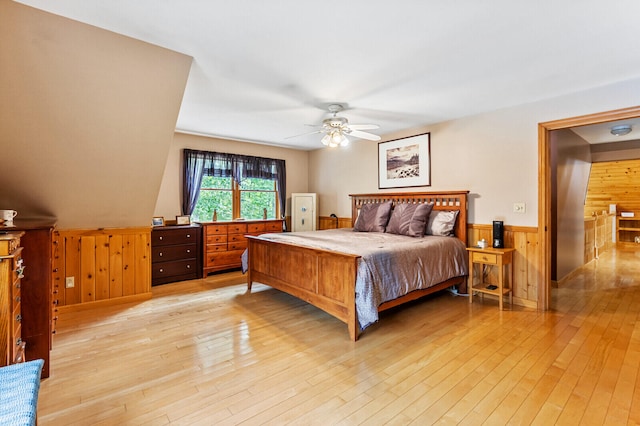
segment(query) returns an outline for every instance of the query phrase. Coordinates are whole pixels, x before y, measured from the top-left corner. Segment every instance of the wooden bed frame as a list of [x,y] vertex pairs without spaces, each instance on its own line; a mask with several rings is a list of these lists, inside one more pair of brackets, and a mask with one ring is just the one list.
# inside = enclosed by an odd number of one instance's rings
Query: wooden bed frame
[[[299,246],[293,244],[263,240],[258,237],[247,236],[248,244],[248,289],[250,293],[253,282],[265,284],[299,298],[323,310],[347,324],[350,337],[353,341],[357,340],[359,332],[355,302],[355,287],[358,255],[349,254]],[[402,203],[434,203],[433,210],[459,210],[455,231],[455,236],[467,244],[467,191],[454,191],[450,192],[429,192],[362,194],[352,194],[352,225],[355,223],[359,210],[364,204],[391,201],[395,204]],[[381,304],[378,309],[380,312],[452,286],[466,283],[466,276],[451,279],[426,289],[414,291],[397,299]]]

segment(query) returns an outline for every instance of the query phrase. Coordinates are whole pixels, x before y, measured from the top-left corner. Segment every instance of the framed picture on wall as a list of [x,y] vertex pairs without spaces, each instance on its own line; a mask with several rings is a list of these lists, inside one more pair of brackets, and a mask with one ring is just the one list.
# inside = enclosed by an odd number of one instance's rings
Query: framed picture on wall
[[431,186],[430,153],[430,132],[409,137],[378,143],[378,159],[379,189],[424,186]]
[[156,227],[157,226],[164,226],[165,222],[164,217],[153,217],[152,222],[152,226]]

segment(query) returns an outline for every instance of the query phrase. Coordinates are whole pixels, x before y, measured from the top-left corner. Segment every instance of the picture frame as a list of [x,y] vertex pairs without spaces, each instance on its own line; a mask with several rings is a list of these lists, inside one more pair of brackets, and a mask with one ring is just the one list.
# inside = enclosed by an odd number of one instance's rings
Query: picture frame
[[179,215],[181,216],[176,216],[176,225],[190,225],[190,216],[188,215]]
[[159,216],[157,217],[153,217],[152,220],[152,225],[153,227],[164,226],[165,224],[165,222],[164,217]]
[[426,186],[431,186],[430,136],[429,132],[412,136],[378,143],[378,189]]

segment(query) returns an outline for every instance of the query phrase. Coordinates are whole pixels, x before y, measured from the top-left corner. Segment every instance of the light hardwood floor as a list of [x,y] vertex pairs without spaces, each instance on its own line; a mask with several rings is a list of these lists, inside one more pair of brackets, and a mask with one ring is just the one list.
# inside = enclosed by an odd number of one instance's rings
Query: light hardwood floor
[[640,424],[640,252],[618,249],[587,265],[563,288],[553,290],[553,311],[544,313],[520,307],[499,312],[496,300],[478,300],[470,306],[467,299],[446,292],[386,313],[354,343],[349,340],[346,325],[292,297],[258,284],[249,295],[238,273],[155,287],[151,301],[62,315],[51,355],[51,377],[42,382],[38,411],[40,425],[77,425],[310,424],[469,424],[616,424]]

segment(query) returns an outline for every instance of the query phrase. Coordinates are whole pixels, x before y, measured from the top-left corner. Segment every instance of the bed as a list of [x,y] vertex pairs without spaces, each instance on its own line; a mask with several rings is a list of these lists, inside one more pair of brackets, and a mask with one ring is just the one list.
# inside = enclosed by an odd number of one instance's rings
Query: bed
[[[377,320],[378,313],[435,292],[457,285],[460,292],[466,292],[467,258],[466,250],[467,212],[467,191],[360,194],[350,195],[352,202],[352,228],[299,233],[265,234],[258,236],[248,236],[247,283],[249,293],[254,282],[267,285],[299,298],[326,312],[347,324],[350,338],[356,342],[361,331]],[[408,207],[422,209],[430,206],[429,218],[448,215],[450,236],[428,236],[417,238],[381,232],[353,232],[362,229],[363,220],[371,211],[389,205],[392,210],[390,216]],[[445,256],[436,262],[437,273],[416,279],[417,271],[416,265],[422,265],[424,259],[431,258],[437,252],[447,252]],[[401,275],[390,277],[378,270],[395,271]],[[381,278],[383,282],[367,283],[370,275]],[[404,285],[405,277],[410,281],[417,281],[419,285]],[[413,265],[401,270],[397,266],[405,263]],[[433,254],[422,254],[423,246]],[[379,262],[375,257],[382,257],[382,267]],[[394,291],[386,291],[391,286]]]

